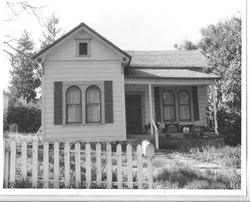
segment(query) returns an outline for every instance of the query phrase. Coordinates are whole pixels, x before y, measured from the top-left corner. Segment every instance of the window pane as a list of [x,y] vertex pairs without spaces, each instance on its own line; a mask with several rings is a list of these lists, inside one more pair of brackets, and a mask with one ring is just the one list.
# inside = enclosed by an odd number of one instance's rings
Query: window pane
[[100,104],[90,104],[92,105],[87,105],[87,121],[88,123],[93,122],[101,122],[101,109]]
[[180,119],[183,120],[190,120],[191,118],[190,110],[190,106],[189,105],[187,106],[180,106]]
[[79,43],[79,55],[88,55],[87,50],[88,52],[88,44],[86,43]]
[[164,105],[174,105],[175,104],[174,99],[174,94],[171,92],[165,92],[163,95],[163,99]]
[[189,94],[187,92],[183,91],[179,94],[179,103],[182,104],[191,104],[188,102],[190,102],[189,98]]
[[68,88],[67,93],[67,104],[80,104],[81,102],[81,92],[79,88],[75,86]]
[[168,121],[172,120],[170,121],[175,120],[176,120],[175,114],[175,110],[174,106],[164,106],[164,120]]
[[87,104],[100,103],[101,103],[100,96],[101,98],[100,93],[100,91],[98,87],[96,86],[92,86],[88,88],[86,94],[86,100]]
[[67,123],[80,123],[81,121],[81,105],[68,105],[67,108]]

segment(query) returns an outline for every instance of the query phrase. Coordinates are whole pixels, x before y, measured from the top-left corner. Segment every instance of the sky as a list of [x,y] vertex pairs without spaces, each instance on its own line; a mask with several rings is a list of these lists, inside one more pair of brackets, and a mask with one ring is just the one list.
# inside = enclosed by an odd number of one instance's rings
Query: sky
[[[244,10],[244,0],[125,0],[73,0],[69,1],[57,0],[33,0],[28,2],[34,6],[41,7],[38,12],[41,19],[40,23],[32,13],[26,13],[12,1],[8,1],[16,10],[18,16],[14,16],[10,9],[6,6],[6,2],[2,1],[0,5],[1,29],[1,41],[6,41],[10,36],[14,38],[19,38],[24,29],[28,31],[37,45],[37,48],[44,29],[43,24],[48,17],[53,13],[59,18],[62,29],[65,33],[82,22],[85,23],[123,50],[169,50],[174,49],[174,44],[179,43],[185,40],[190,40],[197,43],[201,38],[200,30],[210,24],[215,24],[219,21],[227,19],[235,15],[239,15],[239,11]],[[5,46],[1,43],[1,67],[2,69],[1,74],[2,88],[7,89],[10,77],[9,72],[11,68],[9,61],[8,55],[2,51]]]

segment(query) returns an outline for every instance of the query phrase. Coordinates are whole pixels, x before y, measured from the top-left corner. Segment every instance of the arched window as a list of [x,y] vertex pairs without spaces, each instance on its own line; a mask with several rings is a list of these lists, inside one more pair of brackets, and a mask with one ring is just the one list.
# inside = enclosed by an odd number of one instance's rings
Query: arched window
[[93,85],[89,87],[88,87],[86,91],[86,122],[89,123],[100,123],[101,121],[101,92],[98,86]]
[[163,117],[164,121],[174,121],[176,120],[175,105],[175,96],[173,92],[171,91],[165,91],[163,94]]
[[81,123],[82,121],[82,115],[81,98],[81,91],[79,87],[75,86],[71,86],[67,89],[66,94],[66,122],[69,123]]
[[191,120],[191,109],[190,100],[190,96],[188,92],[184,90],[181,90],[179,93],[179,99],[178,97],[179,105],[179,110],[180,120]]

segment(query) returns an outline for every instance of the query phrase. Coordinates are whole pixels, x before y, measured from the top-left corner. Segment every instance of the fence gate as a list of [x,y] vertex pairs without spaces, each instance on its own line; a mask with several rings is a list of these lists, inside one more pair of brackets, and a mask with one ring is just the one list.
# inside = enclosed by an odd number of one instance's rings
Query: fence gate
[[102,144],[98,143],[94,144],[70,143],[49,142],[39,143],[36,141],[30,142],[13,140],[9,142],[5,142],[4,187],[7,188],[75,188],[130,189],[142,189],[153,188],[152,165],[152,153],[145,150],[145,146],[138,145],[133,152],[131,144],[121,145]]

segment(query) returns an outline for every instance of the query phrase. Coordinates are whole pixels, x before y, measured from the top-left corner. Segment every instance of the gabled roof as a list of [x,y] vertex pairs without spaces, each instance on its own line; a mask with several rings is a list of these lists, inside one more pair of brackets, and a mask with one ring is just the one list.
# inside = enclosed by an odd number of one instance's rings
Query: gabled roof
[[34,59],[41,55],[41,54],[45,52],[57,44],[70,35],[79,29],[83,27],[84,28],[88,30],[100,38],[111,46],[118,51],[129,58],[131,61],[131,56],[129,54],[122,50],[111,42],[98,33],[94,30],[84,23],[80,23],[80,24],[68,32],[58,39],[56,41],[45,48],[41,50],[31,58]]
[[145,68],[187,68],[192,67],[190,68],[197,67],[202,68],[206,67],[206,61],[205,57],[201,54],[199,50],[193,50],[183,51],[172,50],[168,51],[125,51],[132,56],[132,59],[129,66],[132,67]]
[[175,79],[216,79],[220,78],[216,75],[212,73],[210,74],[204,72],[196,71],[188,69],[158,69],[154,68],[149,69],[133,68],[129,68],[127,71],[127,73],[126,78],[145,79],[143,78],[150,79]]

